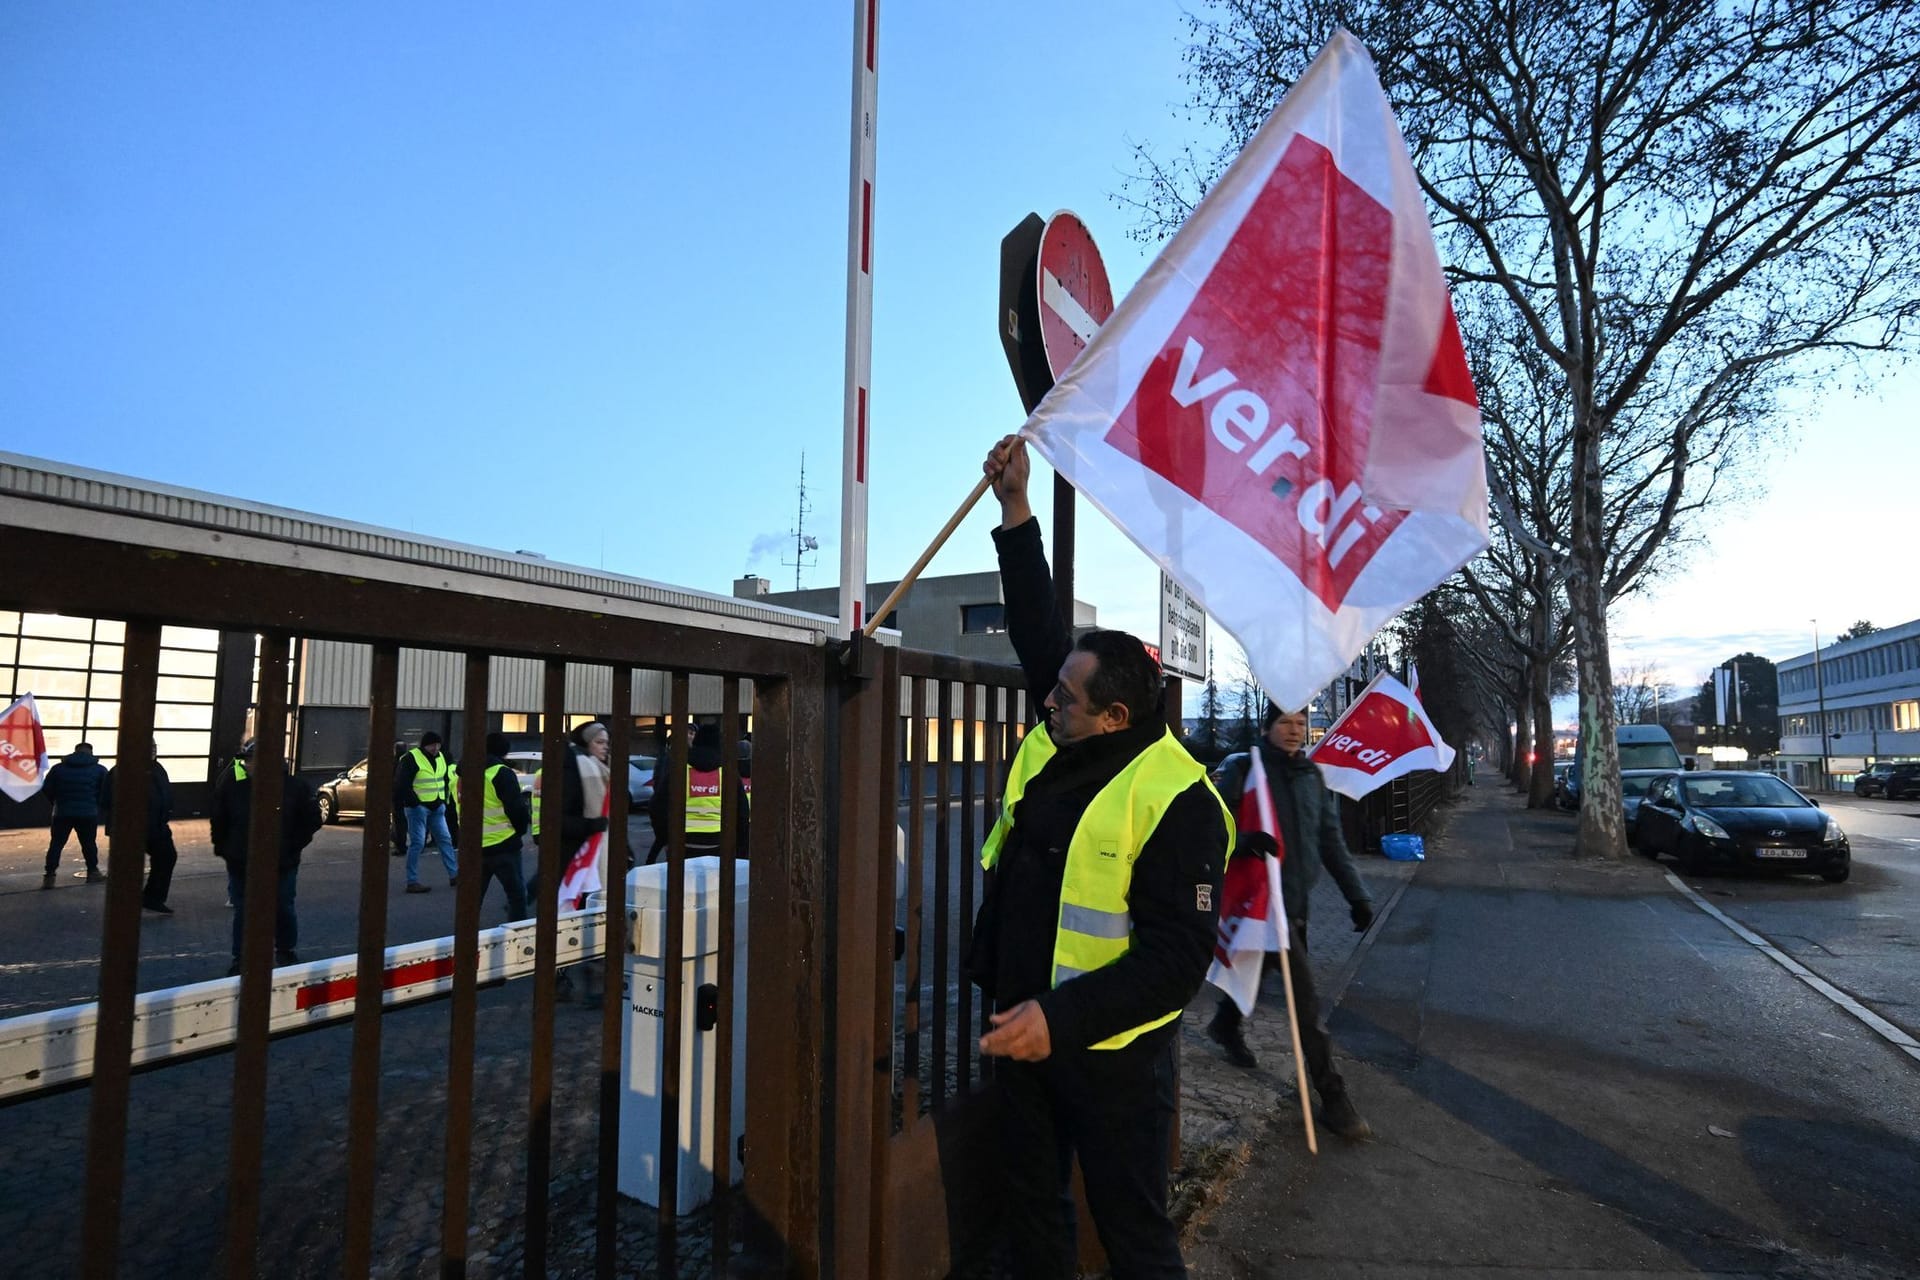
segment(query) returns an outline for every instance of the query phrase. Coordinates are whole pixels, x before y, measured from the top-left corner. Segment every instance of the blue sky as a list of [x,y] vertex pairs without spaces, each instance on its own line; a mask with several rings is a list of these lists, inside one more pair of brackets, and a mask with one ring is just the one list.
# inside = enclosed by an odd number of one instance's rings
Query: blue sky
[[[657,3],[643,5],[10,5],[0,9],[0,173],[0,424],[12,451],[721,592],[749,569],[792,585],[769,541],[791,528],[802,451],[822,552],[805,585],[829,586],[837,575],[851,5]],[[1076,209],[1099,238],[1118,294],[1146,265],[1116,204],[1134,139],[1170,146],[1201,136],[1183,106],[1181,7],[1170,0],[912,5],[892,0],[881,22],[870,578],[897,576],[970,486],[983,452],[1022,417],[995,333],[998,239],[1028,210]],[[1692,681],[1733,635],[1771,653],[1815,615],[1836,630],[1863,615],[1885,625],[1920,615],[1920,585],[1905,563],[1920,446],[1907,429],[1920,383],[1909,374],[1874,398],[1825,396],[1766,458],[1767,496],[1731,512],[1690,568],[1619,618],[1629,656]],[[1083,506],[1080,590],[1111,624],[1147,630],[1157,607],[1158,571]],[[991,568],[985,510],[966,524],[932,572]]]

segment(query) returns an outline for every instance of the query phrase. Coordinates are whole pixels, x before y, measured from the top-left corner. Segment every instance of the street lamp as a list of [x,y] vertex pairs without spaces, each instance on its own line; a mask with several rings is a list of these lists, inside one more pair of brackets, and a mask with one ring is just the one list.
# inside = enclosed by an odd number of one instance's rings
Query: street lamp
[[1819,717],[1819,726],[1822,772],[1821,785],[1824,790],[1829,784],[1830,744],[1824,694],[1824,685],[1817,619],[1811,620],[1813,626],[1815,667]]

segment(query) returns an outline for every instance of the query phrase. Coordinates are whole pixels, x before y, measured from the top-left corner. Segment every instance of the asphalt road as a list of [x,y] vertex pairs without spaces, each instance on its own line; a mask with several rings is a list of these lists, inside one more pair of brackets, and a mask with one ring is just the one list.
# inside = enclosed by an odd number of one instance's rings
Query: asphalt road
[[[1920,808],[1920,803],[1824,796],[1815,798],[1847,831],[1854,865],[1848,882],[1833,886],[1809,876],[1727,873],[1682,877],[1712,904],[1912,1036],[1920,1038]],[[1662,859],[1664,869],[1680,874],[1672,860]]]
[[[1364,1145],[1323,1137],[1319,1157],[1307,1156],[1297,1120],[1277,1122],[1252,1149],[1250,1169],[1199,1224],[1192,1271],[1199,1279],[1274,1276],[1384,1280],[1432,1276],[1784,1276],[1855,1280],[1920,1276],[1920,1064],[1696,905],[1647,861],[1585,863],[1570,858],[1573,815],[1527,811],[1503,788],[1479,788],[1464,801],[1372,946],[1330,1023],[1354,1097],[1378,1136]],[[1719,875],[1693,879],[1703,897],[1899,1026],[1913,1026],[1916,847],[1906,842],[1913,806],[1835,804],[1854,837],[1856,872],[1846,885]]]

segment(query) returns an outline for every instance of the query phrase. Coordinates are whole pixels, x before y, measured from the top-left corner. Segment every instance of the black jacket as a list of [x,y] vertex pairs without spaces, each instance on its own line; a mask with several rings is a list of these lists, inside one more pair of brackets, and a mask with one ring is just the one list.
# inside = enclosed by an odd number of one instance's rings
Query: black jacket
[[[1211,787],[1202,779],[1175,799],[1138,853],[1127,897],[1134,930],[1129,952],[1114,963],[1052,988],[1052,963],[1067,845],[1088,804],[1131,760],[1166,733],[1158,721],[1064,746],[1028,784],[979,913],[968,963],[969,974],[1002,1009],[1032,998],[1043,1008],[1055,1052],[1073,1052],[1189,1004],[1203,982],[1214,948],[1220,883],[1227,851],[1226,826]],[[1058,614],[1037,520],[994,535],[999,552],[1008,631],[1021,662],[1036,713],[1071,650],[1070,634]],[[1173,1022],[1134,1042],[1158,1044],[1178,1030]]]
[[67,819],[97,819],[101,811],[100,792],[105,782],[107,772],[90,750],[76,750],[48,770],[44,780],[44,789],[52,803],[54,816]]
[[[563,858],[570,857],[590,836],[608,830],[609,819],[598,813],[588,815],[585,811],[584,789],[581,781],[577,757],[581,754],[578,748],[571,745],[562,772],[561,807]],[[609,786],[615,785],[610,775]]]
[[[167,832],[172,810],[172,789],[169,775],[158,759],[150,763],[149,780],[149,795],[145,825],[149,842],[154,841]],[[106,774],[100,794],[101,811],[110,817],[114,801],[114,790],[118,773],[117,765]]]
[[[1350,905],[1372,901],[1364,880],[1344,842],[1338,799],[1325,783],[1318,767],[1304,754],[1290,757],[1269,741],[1261,739],[1262,765],[1287,849],[1281,865],[1282,892],[1289,919],[1305,922],[1309,917],[1310,898],[1322,865],[1331,873]],[[1248,754],[1239,752],[1223,762],[1220,793],[1237,814],[1251,766]],[[1260,832],[1242,836],[1234,853],[1239,854],[1248,842],[1262,839]]]
[[[217,856],[230,862],[237,857],[244,861],[250,824],[252,776],[236,781],[231,763],[223,768],[215,784],[210,815],[210,836]],[[289,772],[283,785],[281,835],[278,865],[282,873],[297,869],[304,849],[323,825],[315,790],[305,779]]]

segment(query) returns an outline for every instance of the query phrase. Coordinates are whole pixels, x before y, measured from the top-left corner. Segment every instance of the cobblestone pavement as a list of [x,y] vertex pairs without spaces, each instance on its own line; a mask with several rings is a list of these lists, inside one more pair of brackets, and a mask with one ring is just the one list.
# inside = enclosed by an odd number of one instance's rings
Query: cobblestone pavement
[[[131,1095],[122,1275],[195,1277],[222,1272],[232,1058],[221,1054],[134,1077]],[[343,1025],[275,1042],[271,1049],[260,1258],[267,1275],[294,1277],[337,1274],[343,1222],[344,1132],[352,1037]],[[444,1073],[450,1006],[439,1002],[392,1011],[384,1020],[375,1255],[381,1277],[427,1276],[437,1269],[444,1167]],[[521,1264],[531,991],[525,982],[479,992],[469,1275],[518,1275]],[[82,1218],[88,1094],[84,1087],[0,1109],[0,1230],[10,1242],[7,1274],[24,1278],[72,1275]],[[51,893],[38,888],[45,831],[0,831],[0,1017],[90,1000],[95,993],[102,891],[65,876]],[[576,1005],[562,1005],[557,1023],[550,1274],[592,1273],[599,1020]],[[1188,1164],[1244,1144],[1291,1091],[1284,1019],[1262,1010],[1247,1026],[1262,1069],[1248,1073],[1228,1065],[1201,1032],[1213,1003],[1205,992],[1184,1017],[1183,1120]],[[181,855],[169,917],[142,916],[140,987],[150,990],[224,974],[229,948],[223,869],[207,847],[204,821],[174,824]],[[300,952],[310,958],[351,952],[354,947],[360,828],[346,825],[323,830],[303,862]],[[390,943],[437,937],[449,933],[454,899],[440,877],[422,869],[434,894],[404,896],[394,862],[388,920]],[[1330,983],[1358,944],[1335,888],[1324,880],[1315,897],[1312,951],[1324,983]],[[618,1234],[622,1274],[652,1273],[655,1211],[623,1199]],[[682,1221],[680,1261],[690,1275],[710,1256],[704,1216]],[[1382,903],[1413,866],[1366,858],[1362,867]],[[496,896],[482,914],[487,925],[505,914]]]

